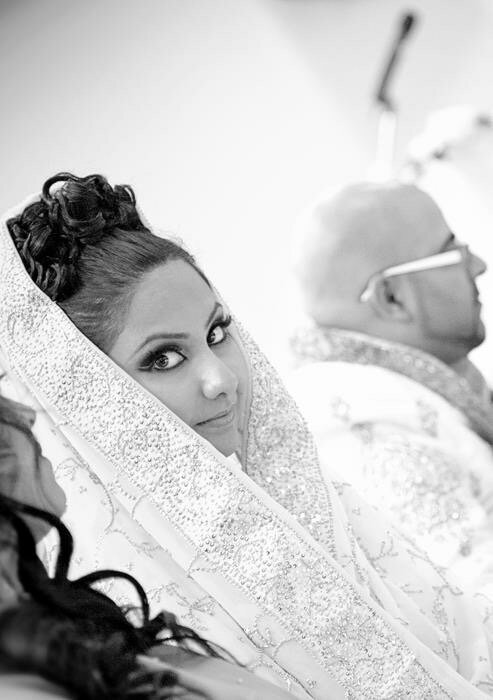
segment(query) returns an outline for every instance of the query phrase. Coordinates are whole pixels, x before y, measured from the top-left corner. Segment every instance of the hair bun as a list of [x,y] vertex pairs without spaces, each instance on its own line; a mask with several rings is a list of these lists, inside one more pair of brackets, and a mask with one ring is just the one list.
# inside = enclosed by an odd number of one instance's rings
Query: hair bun
[[[69,173],[59,173],[45,182],[42,192],[42,198],[48,209],[49,220],[54,233],[77,240],[84,244],[97,243],[105,233],[119,227],[127,228],[136,214],[134,193],[129,186],[117,186],[113,188],[103,176],[97,174],[79,178]],[[55,192],[51,192],[52,186],[63,183]]]
[[104,176],[96,174],[82,177],[63,172],[48,179],[43,186],[41,200],[30,205],[18,216],[8,221],[7,225],[28,272],[35,283],[53,300],[62,301],[73,294],[79,286],[78,262],[81,252],[85,246],[98,243],[104,236],[118,229],[133,230],[146,230],[136,210],[135,195],[130,187],[125,185],[111,186]]

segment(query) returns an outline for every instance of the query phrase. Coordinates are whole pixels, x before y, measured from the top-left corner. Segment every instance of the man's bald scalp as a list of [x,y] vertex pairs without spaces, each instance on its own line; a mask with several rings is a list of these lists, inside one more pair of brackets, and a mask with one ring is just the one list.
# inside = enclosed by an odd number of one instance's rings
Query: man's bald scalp
[[442,226],[446,236],[447,226],[438,207],[430,197],[413,185],[392,182],[384,184],[363,182],[344,187],[330,197],[319,201],[304,217],[298,243],[296,271],[302,291],[310,305],[324,303],[330,305],[356,301],[371,275],[389,266],[414,259],[427,254],[427,232],[431,227]]

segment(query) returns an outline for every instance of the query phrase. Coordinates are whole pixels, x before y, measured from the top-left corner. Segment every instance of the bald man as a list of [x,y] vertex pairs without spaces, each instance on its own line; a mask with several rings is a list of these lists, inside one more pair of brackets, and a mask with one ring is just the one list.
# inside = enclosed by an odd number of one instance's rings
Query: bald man
[[341,471],[341,489],[346,481],[356,487],[368,501],[386,514],[403,534],[416,542],[440,566],[452,567],[462,583],[486,592],[477,582],[493,569],[493,416],[488,389],[478,370],[469,362],[468,353],[485,339],[476,280],[486,269],[485,263],[455,238],[434,200],[414,186],[392,183],[382,185],[363,183],[347,187],[310,209],[299,228],[296,270],[304,307],[312,323],[294,336],[293,347],[300,365],[290,385],[315,434],[323,464]]

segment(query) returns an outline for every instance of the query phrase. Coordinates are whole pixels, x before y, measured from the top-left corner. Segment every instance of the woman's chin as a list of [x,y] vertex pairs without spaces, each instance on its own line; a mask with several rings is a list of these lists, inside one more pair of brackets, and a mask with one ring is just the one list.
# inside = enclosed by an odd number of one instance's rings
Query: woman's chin
[[197,430],[198,434],[209,442],[219,452],[226,457],[230,457],[238,451],[240,447],[239,431],[235,430],[229,430],[222,434],[217,433],[213,435],[209,434],[205,431],[201,431]]
[[211,440],[211,438],[204,435],[205,439],[210,442],[213,447],[225,457],[230,457],[236,453],[240,448],[240,444],[238,439],[238,435],[224,436],[223,437],[215,436]]
[[210,441],[218,452],[219,452],[225,457],[229,457],[235,454],[239,448],[239,445],[232,441],[216,442]]

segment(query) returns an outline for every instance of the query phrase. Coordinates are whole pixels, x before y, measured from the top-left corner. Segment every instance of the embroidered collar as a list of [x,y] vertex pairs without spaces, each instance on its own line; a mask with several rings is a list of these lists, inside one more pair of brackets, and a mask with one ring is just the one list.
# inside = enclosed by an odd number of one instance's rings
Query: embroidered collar
[[439,395],[466,415],[474,430],[484,439],[493,445],[493,408],[486,407],[467,381],[444,363],[431,355],[412,347],[356,332],[332,328],[323,328],[314,324],[305,326],[297,330],[291,339],[291,347],[298,366],[314,362],[322,362],[335,361],[376,366],[405,376],[421,384]]

